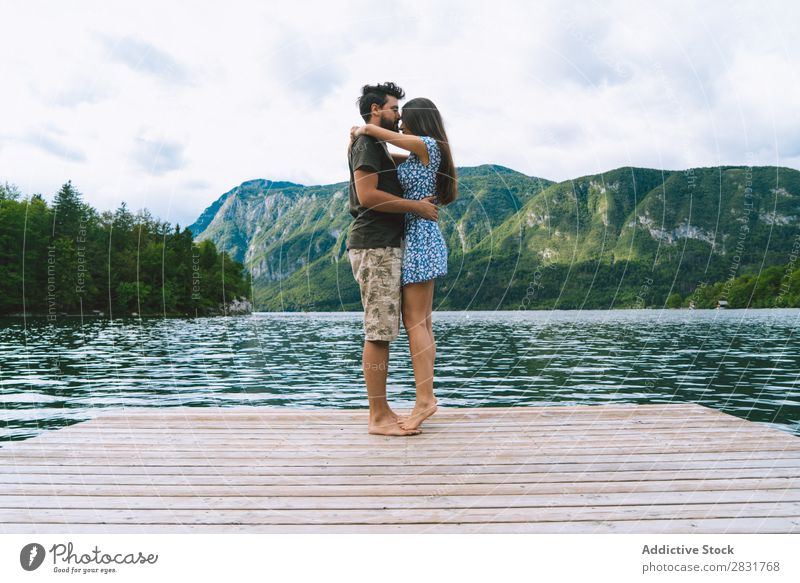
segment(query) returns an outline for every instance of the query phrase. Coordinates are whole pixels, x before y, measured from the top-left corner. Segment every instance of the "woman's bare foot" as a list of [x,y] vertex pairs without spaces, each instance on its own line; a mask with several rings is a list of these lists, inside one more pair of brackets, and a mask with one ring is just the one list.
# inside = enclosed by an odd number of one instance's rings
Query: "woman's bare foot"
[[399,423],[400,427],[407,430],[416,430],[422,423],[425,420],[436,412],[438,400],[434,398],[433,400],[424,402],[418,401],[417,402],[411,414],[408,418],[402,419]]

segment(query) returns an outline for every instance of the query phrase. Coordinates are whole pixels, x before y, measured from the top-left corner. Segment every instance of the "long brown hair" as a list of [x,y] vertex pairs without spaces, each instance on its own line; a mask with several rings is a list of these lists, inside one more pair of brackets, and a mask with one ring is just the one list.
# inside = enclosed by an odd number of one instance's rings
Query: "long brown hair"
[[441,152],[441,162],[437,172],[437,192],[439,204],[446,205],[454,201],[458,194],[456,170],[452,157],[451,151],[441,115],[433,102],[426,98],[416,98],[407,102],[402,109],[402,117],[403,123],[414,135],[431,137],[437,141]]

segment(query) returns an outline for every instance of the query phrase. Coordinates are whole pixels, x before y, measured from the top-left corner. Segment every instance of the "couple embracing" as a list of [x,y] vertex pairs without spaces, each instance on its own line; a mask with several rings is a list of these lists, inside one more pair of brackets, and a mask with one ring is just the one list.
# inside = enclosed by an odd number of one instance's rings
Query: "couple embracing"
[[[360,115],[367,124],[352,129],[348,153],[350,172],[349,206],[353,221],[347,242],[348,254],[354,276],[359,285],[364,312],[365,343],[363,353],[363,368],[369,403],[369,433],[401,436],[418,434],[423,421],[436,411],[437,403],[433,389],[435,346],[431,316],[435,280],[447,274],[447,249],[438,225],[438,207],[452,202],[457,196],[456,172],[440,113],[430,100],[423,98],[411,99],[400,112],[399,101],[404,98],[404,91],[393,83],[364,86],[358,102]],[[409,340],[416,387],[416,404],[409,417],[399,417],[388,405],[386,390],[390,342],[398,336],[401,315]],[[387,143],[409,152],[405,154],[390,154]]]

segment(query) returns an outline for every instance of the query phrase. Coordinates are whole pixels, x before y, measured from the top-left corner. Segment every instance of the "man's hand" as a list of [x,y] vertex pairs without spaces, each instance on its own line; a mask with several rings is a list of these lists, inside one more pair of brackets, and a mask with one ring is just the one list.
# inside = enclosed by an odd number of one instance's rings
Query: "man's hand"
[[422,218],[434,221],[438,221],[438,208],[434,201],[435,196],[430,196],[417,201],[417,209],[413,212]]

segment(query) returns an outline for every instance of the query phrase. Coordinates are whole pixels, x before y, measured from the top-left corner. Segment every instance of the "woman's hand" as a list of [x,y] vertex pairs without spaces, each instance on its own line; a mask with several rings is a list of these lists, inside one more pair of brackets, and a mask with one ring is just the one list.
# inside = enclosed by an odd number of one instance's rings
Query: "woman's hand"
[[368,135],[368,129],[369,124],[366,124],[362,126],[352,126],[350,132],[351,142],[357,138],[362,135]]
[[349,154],[354,142],[357,137],[366,133],[363,128],[366,126],[352,126],[350,132],[350,136],[348,145],[347,150]]

